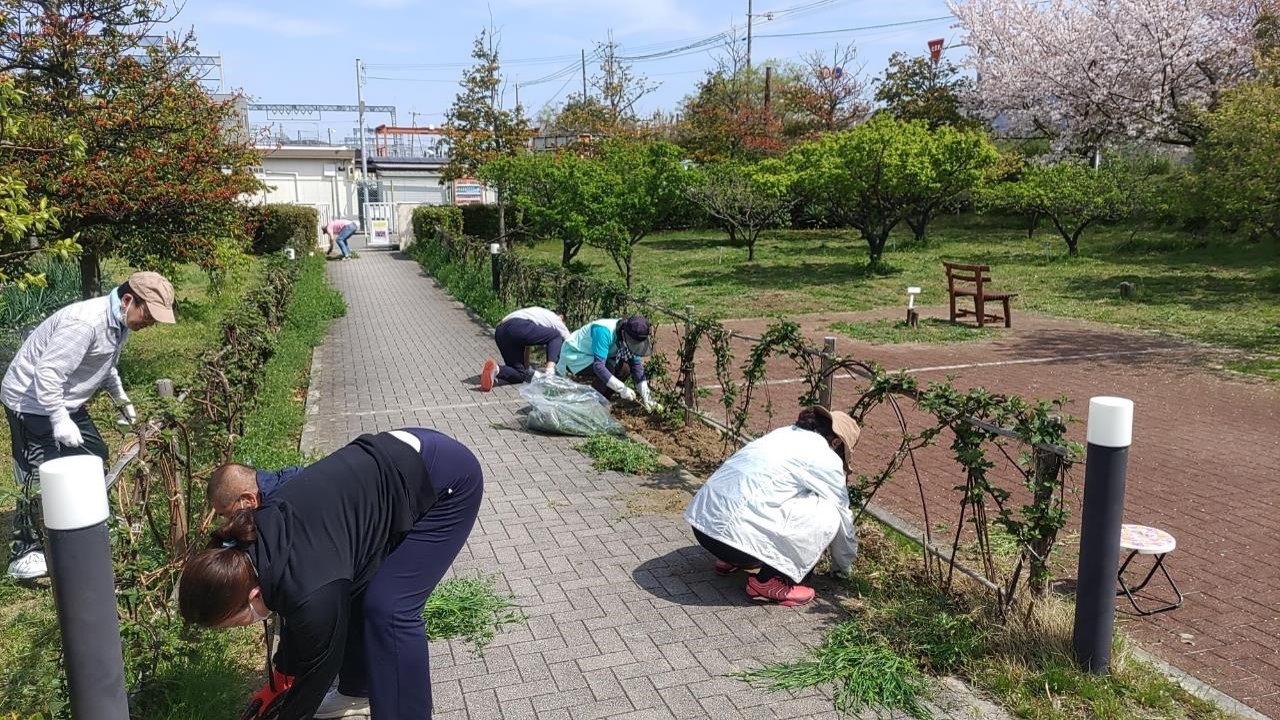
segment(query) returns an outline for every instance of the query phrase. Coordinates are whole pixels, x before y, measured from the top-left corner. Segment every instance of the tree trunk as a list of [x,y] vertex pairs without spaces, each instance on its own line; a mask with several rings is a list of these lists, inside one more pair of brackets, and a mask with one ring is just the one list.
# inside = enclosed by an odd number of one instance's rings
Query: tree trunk
[[562,247],[562,267],[568,268],[573,260],[581,249],[581,243],[564,240]]
[[85,249],[80,255],[79,261],[82,299],[89,299],[100,294],[102,281],[101,276],[100,262],[97,254],[91,250]]
[[632,289],[633,283],[633,256],[629,253],[625,258],[625,283],[628,290]]
[[748,231],[747,239],[748,253],[748,262],[754,262],[754,253],[756,242],[758,238],[759,231],[751,232],[753,231]]
[[877,232],[863,233],[869,247],[869,255],[868,270],[874,270],[879,268],[884,248],[887,242],[889,231]]
[[908,216],[905,220],[913,233],[914,241],[920,244],[924,244],[926,240],[927,227],[930,220],[930,212],[923,211],[915,216]]

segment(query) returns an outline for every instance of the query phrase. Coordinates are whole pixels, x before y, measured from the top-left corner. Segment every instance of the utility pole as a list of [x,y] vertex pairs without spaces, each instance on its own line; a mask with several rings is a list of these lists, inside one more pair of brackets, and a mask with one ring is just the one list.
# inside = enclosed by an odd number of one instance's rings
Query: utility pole
[[357,57],[356,62],[359,136],[361,155],[362,177],[361,183],[363,200],[363,204],[357,216],[363,219],[364,207],[369,201],[368,174],[365,123],[364,116],[365,104],[363,100],[362,88],[364,81],[362,61]]
[[747,0],[748,9],[747,10],[747,24],[746,47],[746,67],[750,69],[752,62],[751,63],[752,54],[752,23],[753,19],[752,6],[752,0]]
[[586,66],[585,49],[582,49],[581,54],[582,94],[583,103],[587,98],[587,81]]
[[773,67],[771,63],[767,62],[765,68],[764,103],[764,108],[766,117],[766,121],[769,119],[771,103],[771,84]]

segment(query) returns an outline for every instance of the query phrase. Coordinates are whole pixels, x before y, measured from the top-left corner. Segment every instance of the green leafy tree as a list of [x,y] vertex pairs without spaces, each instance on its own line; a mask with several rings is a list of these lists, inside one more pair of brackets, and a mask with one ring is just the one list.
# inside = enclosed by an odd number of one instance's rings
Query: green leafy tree
[[837,226],[856,228],[869,247],[869,268],[878,267],[891,230],[914,213],[921,223],[923,209],[940,203],[976,182],[986,165],[995,163],[996,154],[980,135],[961,131],[931,132],[923,121],[902,122],[886,116],[879,116],[851,130],[827,135],[813,142],[799,145],[788,154],[787,162],[796,174],[796,187],[803,188],[809,201],[823,206],[827,218]]
[[[45,285],[44,273],[32,271],[32,261],[42,253],[66,259],[80,249],[73,238],[63,237],[41,242],[41,238],[50,238],[58,228],[57,214],[46,198],[33,199],[29,196],[26,183],[19,177],[10,174],[11,169],[6,162],[0,169],[0,284],[14,283],[21,287]],[[24,122],[21,93],[15,88],[11,78],[0,78],[0,148],[6,156],[19,153],[46,153],[49,149],[28,147],[23,137]],[[73,155],[82,151],[78,138],[71,137],[65,145],[66,151]]]
[[[524,151],[532,135],[521,105],[509,110],[500,107],[499,91],[502,80],[497,43],[490,32],[482,31],[474,41],[472,55],[476,63],[464,73],[460,84],[463,90],[457,94],[454,103],[446,112],[446,125],[451,137],[449,161],[441,173],[445,181],[477,175],[481,166],[499,157],[515,155]],[[498,183],[496,190],[499,209],[499,235],[510,243],[505,211],[507,188]]]
[[984,177],[999,164],[999,152],[982,131],[944,125],[931,130],[929,140],[929,164],[925,186],[918,201],[903,218],[913,232],[915,241],[923,243],[926,239],[927,229],[938,213],[953,203],[960,197],[977,186]]
[[521,211],[524,224],[523,231],[538,239],[558,239],[562,244],[562,265],[568,267],[585,244],[608,246],[617,242],[624,232],[616,219],[613,206],[616,196],[611,179],[601,163],[572,151],[530,153],[496,158],[480,168],[479,175],[484,181],[509,188],[511,202]]
[[[216,101],[206,91],[188,59],[197,52],[190,34],[147,41],[166,8],[156,0],[0,0],[0,72],[12,73],[15,85],[25,96],[26,133],[35,152],[4,148],[0,162],[25,182],[30,196],[44,198],[60,211],[60,230],[49,239],[76,237],[83,251],[80,255],[82,290],[87,297],[100,290],[100,259],[114,255],[138,265],[194,261],[213,271],[227,258],[226,245],[245,246],[241,197],[262,187],[247,169],[260,161],[247,134],[237,129],[235,99]],[[77,138],[84,152],[65,153],[67,138]]]
[[890,56],[887,67],[882,77],[876,80],[875,100],[883,107],[883,111],[900,120],[923,120],[932,129],[947,126],[962,128],[972,128],[980,125],[980,121],[964,113],[965,100],[973,94],[973,81],[959,74],[957,66],[944,59],[936,63],[923,56],[909,56],[901,52],[895,52]]
[[748,261],[754,261],[756,243],[761,233],[766,229],[779,226],[787,219],[794,202],[790,190],[795,177],[782,161],[768,159],[752,165],[727,162],[707,167],[687,191],[690,199],[707,214],[719,221],[727,232],[732,243],[743,242],[748,250]]
[[1050,164],[1033,164],[1024,168],[1017,179],[984,188],[978,195],[980,204],[985,208],[1023,214],[1031,218],[1048,218],[1066,243],[1069,256],[1077,256],[1079,239],[1085,230],[1095,222],[1121,219],[1133,211],[1135,199],[1132,189],[1137,184],[1131,167],[1123,161],[1105,162],[1097,170],[1079,159],[1069,159]]
[[641,142],[620,138],[604,142],[596,148],[595,159],[607,172],[613,197],[610,203],[614,221],[622,230],[621,234],[607,236],[601,247],[610,255],[629,289],[633,283],[633,254],[635,246],[657,229],[668,216],[669,208],[682,202],[689,180],[689,174],[683,164],[683,152],[674,144],[663,142]]
[[1259,80],[1243,84],[1224,93],[1220,105],[1205,118],[1205,137],[1196,150],[1196,182],[1204,201],[1203,206],[1211,217],[1231,228],[1242,228],[1251,233],[1280,237],[1280,165],[1276,160],[1280,153],[1280,90],[1273,74],[1265,74]]

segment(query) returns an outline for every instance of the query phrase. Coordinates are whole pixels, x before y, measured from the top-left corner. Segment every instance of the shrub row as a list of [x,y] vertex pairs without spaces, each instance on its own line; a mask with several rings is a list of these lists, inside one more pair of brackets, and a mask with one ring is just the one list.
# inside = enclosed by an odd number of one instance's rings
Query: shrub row
[[416,209],[414,216],[415,241],[409,253],[459,300],[492,325],[513,308],[539,305],[561,312],[570,328],[576,327],[598,318],[618,316],[634,309],[636,300],[644,297],[644,290],[633,289],[630,296],[623,284],[571,272],[554,263],[530,260],[512,252],[504,252],[500,257],[500,291],[493,292],[490,253],[488,243],[465,234],[459,235],[437,217],[443,216],[439,208],[424,207]]
[[300,272],[283,315],[283,322],[275,339],[273,351],[261,374],[260,389],[244,422],[244,434],[235,444],[235,459],[255,467],[276,468],[303,462],[304,458],[298,447],[299,436],[305,421],[305,406],[296,398],[309,387],[312,350],[320,344],[331,321],[345,314],[346,305],[342,294],[328,284],[325,275],[325,260],[318,257],[302,258]]
[[287,204],[267,204],[248,208],[248,226],[250,230],[252,253],[262,255],[279,252],[291,246],[300,255],[305,255],[317,246],[319,217],[318,211],[312,207]]

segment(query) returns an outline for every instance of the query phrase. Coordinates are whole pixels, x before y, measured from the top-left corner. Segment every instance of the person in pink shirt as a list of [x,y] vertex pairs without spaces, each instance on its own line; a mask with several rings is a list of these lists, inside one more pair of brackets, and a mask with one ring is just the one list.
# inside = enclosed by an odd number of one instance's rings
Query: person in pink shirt
[[346,240],[357,231],[358,226],[354,221],[343,219],[335,219],[326,225],[324,231],[325,235],[331,239],[331,245],[335,242],[342,254],[343,260],[349,260],[353,256]]

